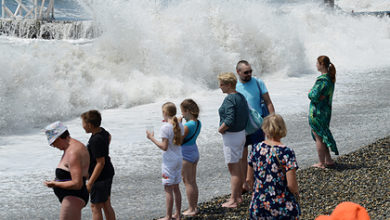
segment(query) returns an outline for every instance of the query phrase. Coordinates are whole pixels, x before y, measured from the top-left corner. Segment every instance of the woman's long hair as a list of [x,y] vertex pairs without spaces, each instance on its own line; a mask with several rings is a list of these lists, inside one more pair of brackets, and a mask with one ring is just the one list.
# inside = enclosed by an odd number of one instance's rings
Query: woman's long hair
[[317,59],[320,65],[324,65],[327,69],[331,79],[334,84],[336,81],[336,69],[334,65],[334,64],[331,63],[329,57],[325,56],[319,56]]
[[173,123],[173,131],[174,133],[173,144],[177,145],[181,145],[182,143],[182,139],[181,130],[177,117],[175,116],[177,112],[175,104],[171,102],[166,102],[168,103],[163,104],[162,109],[168,116],[173,117],[172,119]]

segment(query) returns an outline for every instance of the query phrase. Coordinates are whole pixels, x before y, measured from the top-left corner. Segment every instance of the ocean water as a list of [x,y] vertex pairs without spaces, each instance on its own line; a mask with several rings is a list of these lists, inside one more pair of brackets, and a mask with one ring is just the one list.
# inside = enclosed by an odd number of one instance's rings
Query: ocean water
[[[118,219],[149,219],[165,214],[165,200],[160,178],[161,151],[145,138],[145,127],[153,126],[157,134],[161,122],[161,104],[169,100],[179,104],[184,98],[191,97],[200,104],[203,127],[198,142],[201,157],[198,167],[198,180],[201,202],[221,194],[229,193],[229,176],[223,157],[221,136],[217,133],[218,117],[217,111],[224,97],[217,85],[216,75],[223,71],[234,71],[236,62],[245,58],[252,64],[254,74],[265,81],[277,112],[285,118],[288,128],[288,135],[283,141],[295,150],[300,167],[304,168],[317,160],[314,142],[311,138],[307,118],[309,101],[306,96],[319,73],[315,69],[316,58],[320,55],[328,55],[337,68],[337,78],[331,126],[341,154],[345,154],[390,133],[390,57],[390,18],[369,16],[353,17],[343,12],[331,12],[322,7],[319,1],[210,1],[200,0],[178,1],[109,1],[97,0],[93,1],[55,1],[64,4],[57,11],[65,18],[92,19],[104,33],[95,39],[61,40],[46,41],[0,36],[0,205],[0,219],[57,219],[60,205],[52,190],[43,186],[43,180],[54,178],[54,170],[63,153],[48,146],[41,128],[56,120],[62,120],[69,128],[72,137],[86,143],[89,137],[82,129],[79,114],[90,109],[102,110],[103,125],[112,135],[110,153],[116,172],[112,191],[112,202]],[[390,2],[383,0],[340,1],[335,2],[346,11],[390,10]],[[83,219],[91,219],[90,207],[83,209]],[[187,206],[183,190],[183,208]]]

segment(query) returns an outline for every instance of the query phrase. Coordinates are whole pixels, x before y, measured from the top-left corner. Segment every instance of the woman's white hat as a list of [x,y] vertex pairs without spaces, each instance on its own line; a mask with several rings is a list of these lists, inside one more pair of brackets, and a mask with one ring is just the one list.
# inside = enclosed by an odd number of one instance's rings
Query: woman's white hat
[[49,145],[53,145],[51,144],[66,131],[68,130],[66,126],[61,123],[60,121],[57,121],[45,127],[45,133],[47,137]]

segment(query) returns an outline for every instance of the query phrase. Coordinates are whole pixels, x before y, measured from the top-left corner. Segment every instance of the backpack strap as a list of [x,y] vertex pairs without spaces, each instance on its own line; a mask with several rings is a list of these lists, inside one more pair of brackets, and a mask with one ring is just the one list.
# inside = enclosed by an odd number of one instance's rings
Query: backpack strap
[[253,77],[255,79],[256,83],[257,86],[259,91],[261,101],[262,99],[263,101],[262,96],[262,91],[258,81],[257,78]]
[[267,116],[268,115],[269,115],[268,107],[266,105],[265,101],[262,97],[262,91],[258,81],[257,78],[253,77],[256,81],[256,84],[259,90],[260,96],[260,105],[262,110],[262,114],[261,115],[263,118]]
[[195,131],[191,137],[185,140],[184,139],[182,145],[188,142],[192,139],[193,139],[193,138],[196,134],[198,131],[200,122],[198,120],[196,124],[197,124]]

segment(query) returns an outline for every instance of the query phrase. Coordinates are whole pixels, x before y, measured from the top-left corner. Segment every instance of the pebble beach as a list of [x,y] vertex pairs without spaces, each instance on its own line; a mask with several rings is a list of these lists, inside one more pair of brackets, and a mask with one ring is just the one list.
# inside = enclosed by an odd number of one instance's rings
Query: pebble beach
[[[297,175],[300,191],[301,219],[314,219],[318,216],[324,214],[329,215],[338,204],[344,201],[351,201],[359,204],[366,208],[371,218],[380,220],[385,219],[390,219],[390,136],[388,136],[348,154],[340,156],[336,159],[336,166],[330,169],[308,168],[298,170]],[[199,214],[194,217],[187,217],[183,218],[196,220],[205,219],[248,219],[249,216],[248,209],[252,194],[248,193],[243,196],[244,201],[238,208],[232,209],[222,208],[221,205],[230,195],[227,195],[215,198],[207,202],[199,204]]]

